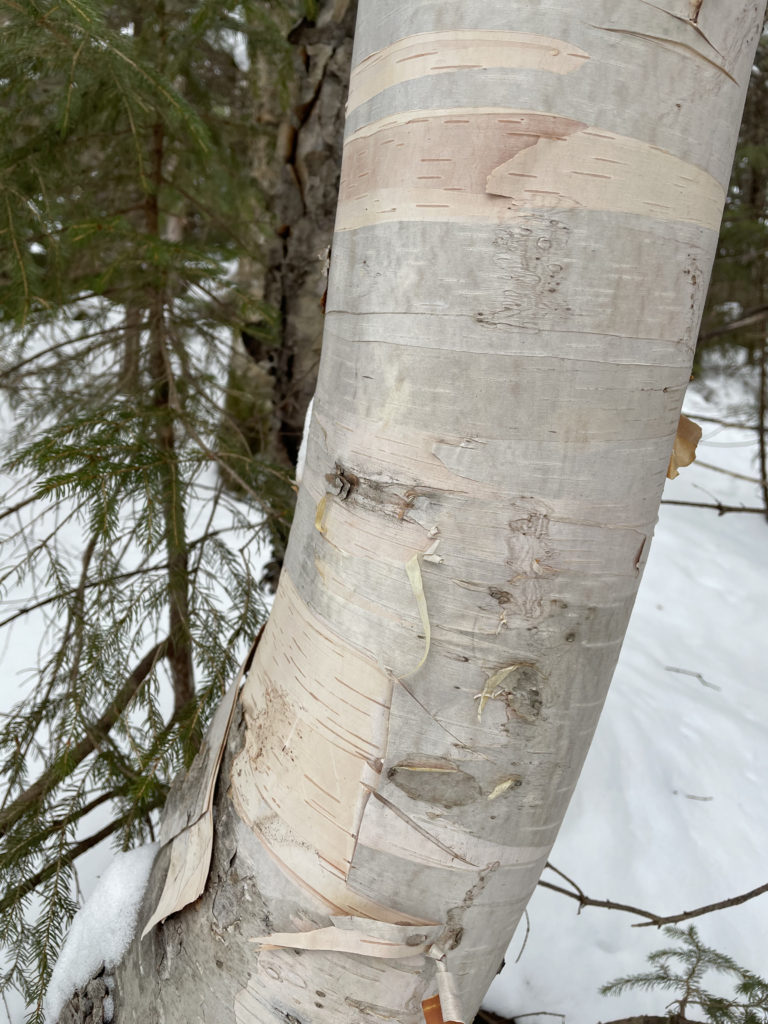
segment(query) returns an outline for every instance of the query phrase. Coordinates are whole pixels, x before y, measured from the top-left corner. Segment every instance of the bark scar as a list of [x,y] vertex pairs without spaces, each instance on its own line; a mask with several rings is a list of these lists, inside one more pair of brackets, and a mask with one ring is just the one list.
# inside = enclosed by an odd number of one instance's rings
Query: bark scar
[[[660,44],[681,49],[701,59],[715,68],[737,85],[738,81],[728,70],[724,65],[702,53],[694,47],[680,41],[661,36],[629,29],[614,28],[606,26],[592,25],[591,27],[603,31],[619,34],[623,34],[656,42]],[[714,45],[694,20],[685,18],[668,11],[663,11],[671,17],[691,27],[704,41],[721,60],[725,60],[724,56]],[[662,11],[665,10],[642,0],[647,5]]]
[[477,867],[477,865],[462,856],[448,846],[432,835],[415,821],[405,812],[392,802],[375,790],[371,790],[371,795],[380,802],[425,839],[436,846],[451,857],[471,867]]

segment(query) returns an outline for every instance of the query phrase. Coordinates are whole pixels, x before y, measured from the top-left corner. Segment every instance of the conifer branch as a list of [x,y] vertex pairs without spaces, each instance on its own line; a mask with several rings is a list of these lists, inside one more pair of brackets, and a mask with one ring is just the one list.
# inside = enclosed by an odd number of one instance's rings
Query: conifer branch
[[87,756],[93,752],[108,734],[151,673],[157,663],[168,656],[170,644],[169,637],[156,645],[142,658],[100,718],[86,729],[86,736],[73,747],[62,753],[40,777],[0,812],[0,836],[4,835],[27,811],[41,800],[77,767]]
[[[61,870],[61,858],[58,857],[20,884],[7,891],[0,900],[0,914],[4,914],[20,900]],[[70,846],[66,851],[66,862],[71,864],[79,857],[122,828],[136,817],[133,808],[117,819],[112,821],[96,833]],[[165,794],[158,794],[144,807],[145,811],[153,810],[162,805],[165,799]]]
[[705,462],[697,458],[696,461],[697,466],[729,476],[733,478],[742,480],[751,483],[760,484],[761,482],[758,478],[744,474]]
[[69,338],[49,346],[0,370],[0,381],[15,374],[34,363],[64,348],[77,343],[95,338],[103,339],[97,344],[90,346],[84,352],[77,354],[81,356],[94,352],[103,345],[112,345],[116,333],[114,328],[109,327],[100,330]]
[[[141,565],[134,569],[90,580],[69,589],[60,591],[56,593],[27,604],[16,610],[0,621],[1,628],[24,616],[49,605],[77,594],[82,589],[87,590],[104,586],[139,576],[167,570],[170,566],[169,561],[149,565]],[[239,531],[241,526],[230,526],[210,531],[189,542],[188,546],[190,551],[203,544],[208,540],[231,531]],[[259,525],[252,528],[258,529]]]
[[[69,811],[65,814],[53,820],[33,835],[32,840],[36,843],[42,843],[51,836],[84,817],[92,811],[108,801],[114,799],[120,794],[115,790],[109,790],[100,794],[78,809]],[[5,855],[11,861],[30,841],[30,836],[24,836],[14,845],[9,846]]]
[[39,500],[40,495],[34,494],[1,511],[0,514],[0,520],[4,519],[12,515],[36,501]]

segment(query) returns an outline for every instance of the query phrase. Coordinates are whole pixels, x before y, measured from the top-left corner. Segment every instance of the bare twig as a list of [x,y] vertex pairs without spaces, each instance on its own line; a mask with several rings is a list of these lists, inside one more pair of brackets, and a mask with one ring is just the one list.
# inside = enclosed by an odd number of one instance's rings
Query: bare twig
[[623,1018],[608,1022],[605,1024],[699,1024],[699,1022],[695,1022],[677,1015],[669,1016],[641,1015],[628,1018]]
[[743,474],[696,459],[696,466],[718,472],[750,483],[759,484],[762,482],[756,477],[750,476]]
[[763,342],[760,351],[759,378],[758,413],[759,470],[760,478],[760,485],[763,497],[765,517],[768,521],[768,452],[766,446],[766,406],[768,401],[767,364],[766,342]]
[[514,1022],[528,1017],[539,1016],[548,1016],[560,1018],[562,1021],[566,1021],[566,1015],[560,1013],[548,1011],[536,1011],[523,1014],[516,1014],[513,1020]]
[[724,324],[700,334],[698,338],[699,342],[708,340],[743,328],[749,326],[764,322],[768,317],[768,306],[761,306],[748,311],[740,317],[728,323]]
[[756,513],[762,515],[766,515],[766,511],[763,507],[741,506],[733,506],[725,505],[719,502],[711,503],[699,502],[695,502],[680,500],[662,499],[661,504],[666,505],[684,506],[700,508],[708,508],[716,510],[720,516],[730,513]]
[[522,945],[518,954],[515,960],[515,964],[519,963],[524,953],[530,933],[530,917],[526,908],[524,913],[526,924],[526,929]]
[[690,676],[697,679],[703,686],[717,691],[721,691],[721,687],[715,684],[708,682],[700,673],[673,666],[665,666],[665,670],[675,673]]
[[598,900],[586,895],[578,885],[547,861],[545,866],[565,880],[572,888],[571,890],[539,879],[538,885],[565,895],[579,902],[579,911],[588,906],[626,912],[647,919],[632,925],[636,927],[660,926],[676,923],[726,908],[739,905],[768,892],[768,882],[743,894],[674,915],[661,915],[630,905],[607,900]]

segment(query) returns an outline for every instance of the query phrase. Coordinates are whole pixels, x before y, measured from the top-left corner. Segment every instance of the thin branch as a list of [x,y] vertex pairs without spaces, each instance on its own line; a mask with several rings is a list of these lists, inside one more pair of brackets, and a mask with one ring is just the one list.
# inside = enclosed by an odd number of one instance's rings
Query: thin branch
[[703,906],[690,911],[674,915],[663,916],[647,922],[638,922],[632,927],[646,927],[652,925],[659,926],[676,923],[723,909],[739,905],[768,892],[768,882],[747,892],[725,900]]
[[[14,888],[6,892],[0,901],[0,914],[4,914],[16,903],[46,881],[60,869],[60,857],[39,871]],[[107,825],[98,832],[75,844],[66,851],[66,858],[68,863],[72,863],[83,854],[119,830],[134,817],[135,812],[132,808],[126,814]],[[159,793],[146,809],[150,810],[158,807],[164,802],[165,796]]]
[[698,421],[712,423],[727,428],[749,430],[760,430],[759,426],[755,424],[739,423],[724,420],[718,417],[710,416],[697,413],[691,413],[691,417]]
[[4,519],[13,514],[19,511],[23,508],[36,501],[44,495],[34,494],[1,511],[0,514],[0,520]]
[[683,500],[662,499],[661,504],[664,505],[685,506],[699,508],[706,508],[716,510],[720,516],[730,513],[753,513],[765,516],[766,512],[765,508],[749,506],[735,506],[725,505],[719,502],[711,503],[685,501]]
[[608,1022],[605,1024],[700,1024],[686,1018],[682,1018],[678,1015],[673,1017],[668,1016],[643,1015],[627,1018],[623,1018]]
[[221,455],[210,448],[192,425],[184,419],[180,418],[183,427],[209,459],[219,465],[222,471],[240,486],[257,502],[261,502],[261,496],[223,459]]
[[0,813],[0,836],[4,835],[26,813],[28,809],[43,798],[74,770],[88,755],[94,751],[116,723],[123,712],[149,676],[157,663],[168,655],[170,640],[166,638],[150,650],[141,660],[98,720],[86,728],[86,735],[81,741],[58,757],[43,774]]
[[661,915],[630,905],[607,900],[598,900],[586,895],[578,885],[550,863],[546,862],[545,867],[557,874],[572,886],[572,890],[539,879],[538,885],[565,895],[579,902],[579,910],[588,906],[627,912],[646,919],[631,926],[635,927],[662,926],[668,924],[673,924],[716,911],[739,905],[768,892],[768,882],[743,894],[674,915]]
[[245,239],[241,238],[231,224],[216,216],[215,212],[209,207],[202,203],[199,194],[194,195],[188,192],[177,183],[170,179],[164,177],[162,182],[177,192],[186,199],[196,208],[201,211],[209,217],[212,223],[216,224],[224,228],[245,253],[249,251],[249,246]]
[[556,1017],[565,1023],[566,1019],[566,1015],[560,1013],[548,1011],[535,1011],[523,1014],[517,1014],[513,1020],[515,1022],[528,1017],[539,1016],[547,1016]]
[[573,887],[573,888],[580,897],[585,898],[583,891],[577,883],[549,862],[546,862],[545,867],[556,874]]
[[[76,810],[70,810],[64,815],[55,819],[39,832],[35,834],[34,839],[35,843],[41,843],[56,832],[79,820],[103,804],[119,795],[116,790],[109,790],[96,797]],[[14,846],[9,847],[5,854],[11,860],[23,846],[29,844],[29,837],[25,836]]]
[[[85,582],[81,589],[90,589],[138,576],[169,569],[169,561],[146,566],[140,566],[135,569]],[[76,594],[80,592],[81,585],[74,587],[24,606],[0,621],[0,628],[4,627],[17,619],[55,602]],[[223,533],[244,529],[240,526],[223,527],[205,534],[189,543],[190,549],[203,544],[208,540]],[[254,525],[253,529],[260,528]]]
[[[261,507],[263,503],[263,496],[258,495],[242,478],[235,470],[223,461],[223,454],[233,458],[238,458],[247,463],[252,463],[254,458],[251,454],[231,452],[223,453],[212,450],[188,422],[183,419],[182,424],[195,442],[210,460],[220,465],[221,469],[250,494]],[[198,397],[212,409],[218,417],[226,419],[231,427],[243,438],[242,432],[238,427],[235,419],[229,414],[214,403],[204,390],[198,387],[193,380],[186,383],[194,390]],[[265,463],[260,463],[259,469],[289,484],[293,484],[293,479],[288,474]]]
[[657,915],[629,905],[618,903],[608,900],[597,900],[579,893],[539,879],[538,885],[542,887],[547,888],[576,900],[579,904],[580,910],[588,906],[597,907],[605,909],[618,910],[648,918],[650,924],[663,923]]
[[26,555],[20,562],[5,571],[0,578],[0,585],[18,571],[20,565],[26,563],[32,565],[34,558],[42,551],[48,551],[50,556],[49,544],[63,527],[77,516],[88,500],[84,498],[79,503],[70,509],[63,519],[58,518],[62,507],[56,504],[52,510],[43,510],[38,518],[42,518],[46,511],[54,511],[56,515],[56,524],[50,532],[33,546],[30,546],[30,541],[25,526],[21,524],[17,532],[3,539],[7,542],[18,537],[26,550]]
[[745,327],[761,323],[768,319],[768,306],[761,306],[753,309],[744,314],[739,318],[700,334],[699,333],[698,342],[707,341],[715,337],[741,329]]
[[102,344],[110,344],[113,340],[117,330],[112,327],[65,339],[19,361],[12,365],[0,370],[0,381],[16,373],[26,366],[44,357],[69,345],[96,337],[104,337],[104,341],[95,346],[90,346],[87,353],[79,353],[85,355],[92,352]]
[[758,415],[760,426],[758,431],[760,486],[763,497],[765,517],[768,521],[768,449],[766,445],[766,407],[768,403],[768,364],[767,344],[763,342],[760,352],[759,378]]
[[743,474],[696,459],[696,465],[709,470],[718,472],[750,483],[759,484],[762,482],[756,477],[750,476]]
[[[23,751],[19,749],[19,759],[25,764],[30,749],[34,741],[51,694],[55,686],[57,673],[61,667],[73,633],[76,635],[78,645],[76,662],[79,666],[83,628],[82,608],[86,578],[98,538],[94,534],[83,555],[80,582],[73,592],[77,598],[70,605],[67,612],[67,619],[59,647],[51,662],[53,668],[41,699],[38,699],[29,719],[29,725],[26,729],[27,735]],[[9,780],[8,787],[0,805],[0,815],[5,808],[11,794],[11,784]],[[74,667],[69,679],[74,679]],[[45,677],[45,669],[41,677]]]
[[675,673],[690,676],[696,679],[704,686],[717,691],[721,691],[721,687],[708,681],[698,672],[674,666],[665,666],[665,670]]
[[526,929],[522,945],[515,960],[515,964],[519,963],[524,953],[530,933],[530,917],[527,908],[524,912],[526,925]]

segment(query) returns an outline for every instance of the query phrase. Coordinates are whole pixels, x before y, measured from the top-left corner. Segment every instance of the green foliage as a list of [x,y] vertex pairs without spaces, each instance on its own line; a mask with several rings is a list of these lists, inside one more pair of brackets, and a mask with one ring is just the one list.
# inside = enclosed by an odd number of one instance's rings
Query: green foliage
[[[686,928],[666,927],[664,933],[668,939],[677,943],[651,953],[647,958],[650,966],[647,971],[617,979],[603,986],[600,990],[604,995],[619,995],[629,990],[660,991],[675,995],[667,1007],[669,1019],[681,1024],[687,1020],[699,1020],[699,1011],[712,1024],[768,1024],[768,982],[741,967],[731,958],[703,944],[695,927]],[[730,997],[710,993],[704,985],[706,977],[711,972],[731,978],[734,994]],[[692,1009],[698,1011],[695,1017],[688,1017]]]
[[[289,53],[284,34],[297,14],[297,3],[225,2],[0,0],[0,132],[7,143],[0,157],[0,392],[13,420],[1,452],[8,487],[0,517],[0,627],[29,648],[30,673],[24,699],[0,719],[0,766],[5,784],[0,811],[0,991],[14,986],[25,995],[34,1022],[42,1021],[41,1001],[55,956],[73,913],[77,858],[105,837],[125,848],[150,838],[173,774],[190,762],[213,710],[266,613],[258,581],[259,547],[272,520],[284,531],[294,498],[288,473],[258,456],[229,410],[241,384],[231,372],[232,347],[242,325],[274,316],[252,297],[235,268],[258,264],[268,227],[251,155],[266,139],[252,112],[266,53],[275,79],[287,74]],[[18,632],[30,621],[35,637]]]

